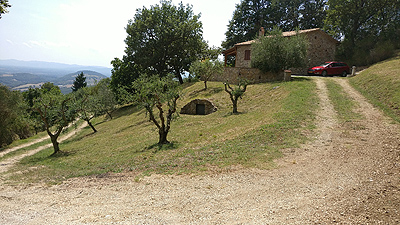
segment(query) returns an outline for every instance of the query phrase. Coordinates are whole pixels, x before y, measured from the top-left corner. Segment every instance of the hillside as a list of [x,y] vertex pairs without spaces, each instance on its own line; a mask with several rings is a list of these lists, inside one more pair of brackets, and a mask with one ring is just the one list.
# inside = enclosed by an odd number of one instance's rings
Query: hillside
[[[98,132],[93,135],[91,129],[86,129],[73,140],[68,142],[60,148],[64,152],[75,152],[67,157],[59,157],[60,162],[53,165],[53,160],[48,161],[48,151],[43,151],[29,159],[45,165],[38,179],[51,180],[58,180],[63,178],[116,171],[126,171],[133,170],[145,173],[173,173],[192,172],[206,170],[210,166],[220,170],[238,165],[246,167],[271,168],[275,166],[272,160],[281,156],[279,149],[296,146],[307,138],[302,133],[309,133],[312,126],[316,99],[313,93],[315,85],[312,81],[305,78],[295,78],[294,82],[285,82],[251,85],[243,98],[238,104],[239,115],[233,114],[228,94],[224,92],[222,83],[210,82],[208,91],[202,91],[204,83],[199,82],[188,86],[184,91],[184,97],[180,99],[178,109],[195,98],[206,98],[210,100],[218,107],[218,111],[212,114],[204,116],[181,115],[174,121],[168,138],[173,144],[159,149],[156,144],[158,140],[158,135],[154,125],[147,120],[145,111],[132,106],[125,106],[113,114],[114,119],[105,122],[103,117],[96,120],[95,125]],[[46,172],[52,171],[60,174],[55,176],[47,177]],[[71,165],[78,162],[80,165]]]
[[61,91],[65,94],[71,92],[71,88],[76,76],[82,72],[83,72],[86,78],[86,81],[89,86],[95,84],[95,81],[99,81],[102,79],[107,78],[106,76],[97,72],[88,70],[82,70],[72,73],[71,73],[61,77],[53,77],[53,78],[26,73],[6,74],[0,75],[0,83],[12,88],[13,90],[17,90],[24,91],[31,87],[40,87],[43,83],[47,82],[51,82],[60,87]]
[[9,73],[29,73],[37,75],[49,76],[54,77],[59,77],[80,70],[89,70],[96,71],[107,76],[111,76],[111,68],[104,67],[98,66],[91,66],[75,65],[59,63],[39,61],[32,61],[10,60],[0,60],[0,74]]
[[[192,116],[182,115],[174,123],[170,139],[174,144],[158,148],[155,127],[144,117],[146,113],[131,106],[122,108],[115,114],[116,118],[110,121],[97,120],[96,125],[100,132],[94,134],[88,129],[61,145],[64,154],[50,158],[51,150],[45,150],[24,159],[17,165],[12,167],[15,157],[3,155],[0,168],[8,168],[2,178],[11,181],[15,185],[3,185],[0,194],[4,200],[0,207],[0,219],[7,224],[79,223],[176,224],[233,224],[237,223],[262,224],[400,224],[399,165],[400,127],[367,102],[365,98],[350,86],[347,78],[297,77],[292,82],[255,85],[251,85],[239,105],[240,114],[232,115],[221,85],[213,82],[209,91],[200,91],[203,84],[197,83],[185,89],[185,96],[180,105],[194,98],[208,97],[217,104],[218,112],[205,116]],[[30,153],[38,150],[33,148],[20,151]]]
[[358,75],[350,79],[351,84],[365,96],[375,105],[383,110],[390,116],[397,121],[400,122],[400,61],[400,53],[398,53],[398,56],[382,62],[376,64],[367,69]]
[[0,60],[0,83],[12,88],[14,90],[18,90],[22,91],[26,90],[30,87],[40,87],[40,85],[46,82],[51,82],[59,86],[61,90],[64,94],[70,92],[75,76],[82,71],[87,77],[88,85],[93,85],[95,80],[98,81],[111,75],[111,69],[105,67],[85,66],[46,62],[34,61],[3,60]]

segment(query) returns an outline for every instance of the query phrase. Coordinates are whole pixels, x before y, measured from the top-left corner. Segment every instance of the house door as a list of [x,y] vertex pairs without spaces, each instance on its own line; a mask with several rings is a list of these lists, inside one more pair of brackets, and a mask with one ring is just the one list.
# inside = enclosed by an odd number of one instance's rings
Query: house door
[[205,115],[205,104],[196,104],[196,115]]

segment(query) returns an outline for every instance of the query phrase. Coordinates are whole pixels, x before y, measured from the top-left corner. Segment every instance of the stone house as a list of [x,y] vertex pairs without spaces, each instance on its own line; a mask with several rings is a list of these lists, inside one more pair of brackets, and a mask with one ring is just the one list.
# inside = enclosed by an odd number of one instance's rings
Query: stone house
[[[235,80],[232,76],[238,76],[249,78],[255,83],[279,80],[283,80],[283,75],[269,74],[263,74],[259,71],[257,69],[251,68],[251,45],[257,40],[252,40],[236,44],[233,47],[222,52],[225,58],[225,67],[228,57],[235,57],[235,67],[226,67],[225,68],[224,75],[217,79],[218,81]],[[319,28],[314,28],[316,29],[300,30],[298,34],[305,35],[309,43],[308,54],[308,62],[306,68],[291,68],[293,74],[307,74],[307,68],[320,64],[326,61],[332,61],[335,57],[336,47],[340,42],[335,39]],[[283,32],[284,37],[289,37],[296,35],[296,31],[292,31],[288,32]],[[264,29],[260,28],[260,35],[264,35]]]

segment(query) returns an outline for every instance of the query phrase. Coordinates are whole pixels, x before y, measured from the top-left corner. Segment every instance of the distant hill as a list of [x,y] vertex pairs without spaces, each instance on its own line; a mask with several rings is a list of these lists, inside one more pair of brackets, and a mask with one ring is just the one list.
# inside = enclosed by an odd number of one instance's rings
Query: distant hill
[[12,88],[15,87],[28,84],[37,84],[51,81],[52,83],[55,78],[42,76],[29,73],[17,73],[11,74],[0,74],[0,83]]
[[99,81],[102,79],[107,78],[107,76],[97,72],[89,70],[83,70],[68,74],[59,78],[55,81],[55,84],[60,85],[65,85],[72,84],[74,81],[76,76],[83,72],[84,76],[85,74],[87,84],[89,85],[93,85],[95,82],[95,80]]
[[93,85],[95,81],[99,81],[103,79],[108,77],[98,72],[87,70],[82,70],[59,77],[51,77],[36,75],[28,73],[3,74],[0,75],[0,83],[12,88],[13,90],[17,90],[24,91],[32,87],[40,87],[43,83],[47,82],[51,82],[60,87],[61,91],[65,94],[71,92],[71,88],[76,76],[82,72],[84,73],[88,86]]
[[79,73],[83,72],[86,78],[87,85],[94,85],[95,80],[99,81],[111,75],[111,68],[104,67],[88,66],[73,65],[57,63],[36,61],[3,60],[0,60],[0,83],[5,85],[15,90],[25,91],[30,87],[38,87],[46,82],[51,82],[59,86],[63,93],[71,92],[71,87],[75,78]]
[[82,70],[88,70],[95,71],[109,77],[111,74],[111,68],[106,67],[94,66],[87,66],[66,64],[50,62],[36,61],[27,61],[15,60],[12,59],[8,60],[0,60],[0,75],[5,74],[26,73],[30,73],[36,75],[40,75],[54,77],[58,77],[63,76],[67,74]]

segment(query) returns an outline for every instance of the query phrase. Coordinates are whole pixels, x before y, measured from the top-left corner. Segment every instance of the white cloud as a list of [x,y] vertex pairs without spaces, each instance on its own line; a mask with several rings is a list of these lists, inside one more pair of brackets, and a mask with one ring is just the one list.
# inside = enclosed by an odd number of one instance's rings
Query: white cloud
[[29,43],[23,42],[22,44],[27,47],[30,48],[31,48],[33,47],[28,44]]

